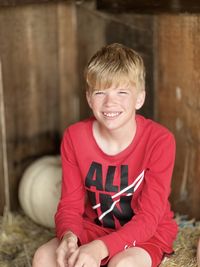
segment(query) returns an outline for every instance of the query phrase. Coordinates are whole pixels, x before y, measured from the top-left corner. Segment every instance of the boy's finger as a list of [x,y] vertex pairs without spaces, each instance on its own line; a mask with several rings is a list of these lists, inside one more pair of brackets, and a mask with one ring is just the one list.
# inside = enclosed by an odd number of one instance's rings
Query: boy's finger
[[57,258],[57,266],[60,267],[66,267],[66,251],[62,249],[58,249],[56,252]]
[[76,248],[77,247],[77,243],[76,243],[73,241],[68,241],[68,245],[67,243],[68,248],[72,248],[72,247]]
[[66,262],[65,257],[61,256],[63,255],[58,255],[60,256],[57,258],[57,266],[60,267],[66,267]]
[[70,267],[74,267],[75,263],[77,260],[79,252],[80,251],[76,250],[68,257],[67,262],[67,266]]
[[79,257],[75,263],[74,267],[82,267],[87,265],[84,265],[84,263],[82,259],[80,258]]

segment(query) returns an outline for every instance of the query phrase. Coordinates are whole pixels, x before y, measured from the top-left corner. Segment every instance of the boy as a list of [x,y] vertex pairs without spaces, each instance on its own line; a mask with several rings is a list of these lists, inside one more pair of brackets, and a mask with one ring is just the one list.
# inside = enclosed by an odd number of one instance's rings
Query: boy
[[177,226],[174,220],[168,199],[170,192],[170,186],[175,156],[175,142],[172,134],[162,126],[135,113],[141,108],[145,99],[145,72],[142,58],[133,50],[120,44],[112,44],[102,48],[92,57],[87,66],[85,73],[87,88],[86,95],[88,103],[93,112],[93,117],[70,126],[65,132],[61,147],[62,166],[63,172],[61,199],[55,217],[57,237],[37,250],[33,262],[33,267],[98,267],[105,264],[109,267],[155,267],[159,265],[164,255],[173,253],[172,245],[177,233]]

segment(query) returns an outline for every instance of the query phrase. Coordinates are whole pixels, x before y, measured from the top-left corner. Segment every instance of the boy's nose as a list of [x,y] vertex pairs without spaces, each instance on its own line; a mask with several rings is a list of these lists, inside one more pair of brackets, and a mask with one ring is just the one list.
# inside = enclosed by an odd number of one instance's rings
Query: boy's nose
[[104,104],[110,106],[108,105],[113,105],[111,104],[115,103],[115,97],[111,94],[106,94],[105,98],[104,99]]

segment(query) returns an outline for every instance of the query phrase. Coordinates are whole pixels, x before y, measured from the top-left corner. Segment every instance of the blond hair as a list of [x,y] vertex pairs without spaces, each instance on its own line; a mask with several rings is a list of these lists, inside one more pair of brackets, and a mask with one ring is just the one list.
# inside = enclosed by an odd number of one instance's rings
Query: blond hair
[[136,51],[121,44],[115,43],[105,46],[95,53],[88,63],[85,69],[86,90],[91,92],[92,91],[101,89],[107,89],[112,85],[119,86],[123,84],[130,85],[134,85],[139,90],[145,90],[145,69],[143,61],[141,57]]

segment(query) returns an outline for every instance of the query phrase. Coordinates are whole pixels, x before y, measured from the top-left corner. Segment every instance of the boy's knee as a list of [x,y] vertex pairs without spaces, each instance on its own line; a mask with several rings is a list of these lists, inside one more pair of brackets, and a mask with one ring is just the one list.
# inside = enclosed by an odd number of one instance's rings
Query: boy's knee
[[55,267],[56,265],[56,254],[55,252],[59,244],[59,241],[55,238],[51,240],[37,249],[34,255],[33,260],[32,267]]
[[44,245],[40,247],[36,250],[36,251],[33,257],[32,267],[44,267],[48,257],[48,253],[45,245]]
[[136,267],[138,266],[134,264],[133,259],[133,258],[129,256],[121,258],[117,256],[116,256],[112,259],[111,259],[108,265],[108,267],[125,267],[123,266],[130,267]]

